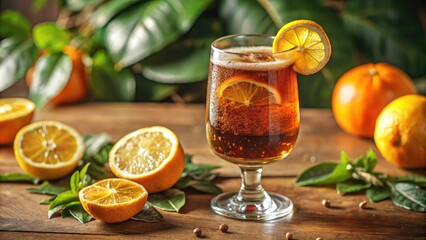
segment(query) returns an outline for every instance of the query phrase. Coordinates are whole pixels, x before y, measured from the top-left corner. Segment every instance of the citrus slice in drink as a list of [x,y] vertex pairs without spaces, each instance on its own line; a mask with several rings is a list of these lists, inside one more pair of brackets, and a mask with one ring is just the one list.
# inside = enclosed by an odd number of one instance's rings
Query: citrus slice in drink
[[72,171],[77,166],[83,155],[85,147],[83,138],[76,130],[69,126],[60,122],[54,121],[40,121],[28,125],[24,127],[18,132],[14,142],[14,151],[16,159],[23,170],[35,177],[46,180],[53,179],[58,179],[64,177]]
[[173,186],[179,179],[185,167],[185,158],[183,150],[176,135],[169,129],[161,126],[155,126],[140,129],[128,134],[119,140],[112,148],[109,155],[109,165],[111,170],[115,176],[131,180],[143,185],[149,193],[158,192],[165,190]]
[[281,98],[279,92],[275,89],[269,85],[258,81],[247,75],[240,74],[232,77],[226,80],[225,82],[221,84],[218,90],[218,96],[225,98],[231,101],[245,106],[258,105],[262,105],[281,104]]
[[148,197],[148,193],[143,186],[134,182],[125,179],[113,178],[105,179],[95,183],[80,190],[79,195],[80,202],[85,210],[95,219],[108,223],[114,223],[126,221],[143,209]]
[[328,37],[322,27],[318,24],[309,20],[295,20],[285,25],[280,29],[275,38],[273,43],[272,50],[274,54],[274,57],[281,58],[289,58],[294,63],[293,68],[296,72],[306,75],[310,75],[319,71],[326,65],[330,58],[332,50]]
[[0,144],[11,144],[13,141],[18,131],[24,126],[30,123],[33,117],[35,106],[33,102],[27,99],[23,98],[5,98],[0,100]]

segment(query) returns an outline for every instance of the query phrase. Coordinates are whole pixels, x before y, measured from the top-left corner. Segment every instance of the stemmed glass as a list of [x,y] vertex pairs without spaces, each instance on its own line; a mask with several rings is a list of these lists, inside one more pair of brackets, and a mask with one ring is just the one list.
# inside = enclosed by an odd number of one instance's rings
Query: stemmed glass
[[206,113],[206,132],[209,145],[214,153],[221,158],[239,166],[241,170],[242,185],[237,193],[224,193],[215,197],[211,202],[211,208],[218,214],[237,219],[258,220],[270,220],[279,218],[289,215],[293,209],[293,204],[290,199],[279,194],[266,192],[261,185],[262,167],[267,164],[284,159],[292,150],[297,138],[300,122],[297,77],[296,73],[292,68],[289,60],[274,57],[271,52],[271,47],[275,36],[263,35],[230,35],[218,39],[212,42],[207,95]]

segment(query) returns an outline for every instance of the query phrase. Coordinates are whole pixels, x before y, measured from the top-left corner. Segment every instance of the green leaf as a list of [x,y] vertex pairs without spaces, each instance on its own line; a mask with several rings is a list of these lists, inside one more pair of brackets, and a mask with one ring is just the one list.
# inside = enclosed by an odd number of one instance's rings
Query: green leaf
[[70,179],[70,184],[71,190],[75,192],[75,194],[76,192],[77,194],[80,189],[79,185],[80,181],[80,177],[79,179],[80,175],[78,170],[76,171],[75,171],[72,175]]
[[337,166],[339,164],[332,162],[322,162],[318,164],[311,167],[307,169],[298,176],[296,180],[296,184],[299,186],[316,185],[322,184],[321,183],[321,181],[329,176]]
[[55,207],[48,210],[48,218],[51,219],[55,213],[57,213],[62,210],[64,206],[63,205],[59,205]]
[[33,193],[42,194],[52,195],[54,196],[58,195],[63,192],[68,191],[70,188],[66,186],[62,186],[54,185],[48,182],[49,181],[44,181],[39,187],[29,188],[27,188],[27,190]]
[[36,63],[34,71],[33,80],[30,87],[29,92],[29,97],[35,104],[37,108],[43,107],[49,100],[57,95],[64,87],[68,81],[71,73],[72,67],[72,63],[70,57],[62,53],[57,53],[55,54],[49,54],[41,56]]
[[36,47],[32,41],[20,41],[10,38],[0,41],[0,92],[6,89],[12,85],[17,81],[23,78],[30,67],[34,61],[37,55],[38,51]]
[[223,20],[227,33],[265,33],[275,35],[280,28],[285,24],[296,19],[309,19],[315,21],[323,27],[329,38],[332,46],[333,51],[330,60],[325,68],[320,72],[310,76],[305,76],[299,75],[299,87],[300,103],[302,107],[330,107],[332,90],[336,81],[342,74],[356,65],[355,60],[355,50],[349,35],[345,29],[342,21],[337,13],[331,9],[321,5],[318,1],[306,0],[279,0],[257,1],[235,0],[230,0],[226,1],[221,1],[220,10],[220,15]]
[[[210,45],[208,44],[202,47],[194,49],[184,47],[180,44],[179,49],[166,49],[163,51],[161,56],[154,56],[158,58],[157,62],[148,60],[143,64],[144,67],[142,73],[146,78],[155,81],[165,83],[190,83],[200,81],[207,79],[210,56]],[[213,38],[212,40],[208,42],[213,42]],[[165,55],[168,56],[166,59]]]
[[195,180],[187,180],[189,181],[184,181],[174,186],[180,189],[184,189],[190,187],[198,191],[205,193],[213,194],[216,195],[222,193],[222,190],[213,183],[209,181]]
[[80,183],[80,189],[85,186],[83,185],[82,185],[84,182],[86,175],[87,172],[89,167],[90,167],[90,163],[86,163],[88,164],[85,164],[83,168],[80,171],[80,176],[79,174],[81,185]]
[[393,185],[391,193],[391,198],[395,205],[412,211],[421,212],[426,212],[426,191],[422,189],[418,186],[414,184],[410,183],[397,183]]
[[121,0],[119,1],[110,1],[103,4],[91,15],[89,22],[90,27],[93,28],[99,28],[103,27],[115,16],[120,12],[134,4],[138,2],[137,1],[131,0]]
[[18,173],[6,173],[8,174],[0,175],[0,182],[31,182],[34,184],[39,184],[37,183],[41,180],[28,174]]
[[62,210],[61,214],[62,218],[71,217],[73,217],[70,211],[71,208],[72,210],[72,208],[77,206],[81,206],[81,203],[78,201],[74,201],[63,205],[61,205],[61,209],[60,209],[56,212],[59,212],[59,210]]
[[178,40],[174,42],[160,51],[143,60],[141,63],[142,74],[148,79],[153,81],[167,83],[190,83],[200,81],[207,79],[210,56],[210,46],[213,41],[221,35],[215,29],[215,22],[218,20],[211,17],[206,14],[202,14],[195,22],[189,31]]
[[133,220],[147,222],[160,222],[164,221],[164,219],[162,215],[148,202],[147,202],[144,207],[141,211],[131,218]]
[[31,31],[31,25],[28,19],[23,15],[20,12],[8,10],[6,10],[0,13],[0,36],[4,38],[7,38],[12,37],[16,39],[26,39],[30,37]]
[[[55,200],[51,203],[49,207],[49,211],[55,209],[59,206],[64,206],[70,202],[79,201],[79,198],[78,193],[75,192],[71,190],[63,192],[57,196]],[[50,214],[49,212],[49,216],[51,216]]]
[[400,68],[409,74],[413,78],[424,76],[426,72],[426,48],[424,30],[422,26],[420,12],[421,5],[420,1],[412,0],[404,1],[394,0],[384,1],[378,0],[364,1],[350,0],[345,2],[345,8],[342,12],[343,17],[346,28],[355,39],[360,47],[361,53],[363,53],[369,62],[386,62]]
[[372,186],[372,187],[366,190],[366,194],[369,201],[374,202],[379,202],[384,200],[388,198],[390,198],[391,193],[389,187],[385,186]]
[[221,167],[216,165],[200,164],[196,164],[188,163],[185,165],[184,172],[185,173],[194,175],[197,174],[202,174],[207,173],[213,170],[220,168]]
[[390,179],[394,182],[401,182],[412,183],[417,185],[421,187],[426,187],[426,177],[419,175],[413,174],[409,174],[411,175],[399,176]]
[[367,172],[371,172],[373,170],[377,163],[377,158],[373,150],[371,148],[366,155],[363,155],[358,158],[357,159],[354,164],[356,167],[360,167],[364,169],[363,170]]
[[149,195],[148,199],[149,203],[158,208],[166,211],[175,212],[179,212],[179,211],[185,204],[185,194],[183,191],[173,188],[171,188],[159,193],[154,193]]
[[40,202],[41,205],[50,205],[56,198],[56,196],[55,196],[48,198],[44,199],[41,201]]
[[73,202],[65,207],[62,212],[62,217],[68,217],[72,216],[73,217],[82,223],[86,223],[92,220],[93,218],[85,211],[80,202]]
[[93,65],[91,75],[90,88],[91,86],[92,93],[97,99],[109,101],[131,101],[134,99],[136,88],[136,83],[135,79],[131,73],[128,69],[122,69],[121,71],[117,72],[114,68],[113,64],[106,53],[103,51],[98,51],[94,56],[93,61]]
[[296,180],[296,184],[300,186],[313,185],[320,185],[333,184],[337,183],[342,182],[350,178],[350,173],[347,169],[347,165],[351,163],[347,155],[343,151],[341,154],[341,161],[339,164],[335,164],[327,162],[320,163],[304,171]]
[[166,0],[162,1],[147,1],[139,2],[126,10],[121,12],[107,24],[105,34],[105,45],[113,59],[117,64],[118,68],[126,67],[137,62],[158,51],[174,41],[189,29],[197,18],[207,7],[213,1],[209,0],[200,1],[198,0]]
[[39,49],[48,49],[53,52],[61,52],[65,45],[69,44],[71,37],[70,33],[65,30],[60,28],[54,23],[45,22],[47,23],[41,23],[34,26],[33,31],[33,35],[35,43]]
[[336,187],[337,193],[344,195],[343,194],[356,192],[367,189],[371,187],[371,184],[367,183],[366,183],[363,181],[354,179],[350,179],[343,182],[339,183],[336,184]]

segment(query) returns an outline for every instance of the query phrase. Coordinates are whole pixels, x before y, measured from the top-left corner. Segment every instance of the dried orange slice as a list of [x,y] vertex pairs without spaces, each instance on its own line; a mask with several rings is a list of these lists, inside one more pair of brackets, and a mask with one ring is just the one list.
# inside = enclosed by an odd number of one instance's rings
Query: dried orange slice
[[275,57],[290,58],[294,62],[293,69],[297,72],[305,75],[309,75],[320,71],[326,64],[330,58],[332,50],[328,37],[322,27],[318,24],[309,20],[295,20],[283,26],[277,34],[274,40],[272,50]]
[[27,125],[18,132],[14,142],[14,149],[15,157],[23,170],[35,177],[42,179],[58,179],[63,177],[70,173],[77,166],[83,155],[85,147],[83,138],[75,129],[65,124],[55,121],[41,121]]
[[24,126],[30,123],[33,117],[34,113],[35,106],[33,102],[27,99],[23,98],[5,98],[0,100],[0,144],[11,144],[13,141],[18,131]]
[[234,102],[245,106],[256,105],[262,105],[281,104],[281,98],[279,92],[275,89],[269,85],[258,81],[247,75],[240,74],[232,77],[221,84],[218,90],[218,96],[223,97]]
[[169,129],[161,126],[153,126],[155,127],[142,128],[127,135],[120,139],[112,148],[109,155],[109,165],[111,170],[116,176],[134,181],[143,185],[149,193],[158,192],[165,190],[173,186],[179,179],[185,167],[185,158],[183,150],[176,135]]
[[102,180],[84,188],[79,193],[79,199],[84,209],[95,219],[108,223],[114,223],[126,221],[143,209],[148,197],[148,193],[143,186],[134,182],[125,179],[111,178]]

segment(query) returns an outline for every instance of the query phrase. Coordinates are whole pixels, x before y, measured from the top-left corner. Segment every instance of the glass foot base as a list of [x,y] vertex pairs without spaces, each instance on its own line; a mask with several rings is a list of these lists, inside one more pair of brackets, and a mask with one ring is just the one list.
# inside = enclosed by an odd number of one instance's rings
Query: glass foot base
[[271,220],[275,220],[281,218],[288,217],[292,213],[293,209],[293,205],[292,201],[288,198],[284,196],[278,194],[272,193],[267,193],[267,198],[260,202],[247,202],[239,199],[237,193],[224,193],[219,195],[212,199],[211,203],[211,207],[213,211],[220,215],[236,219],[249,220],[258,220],[262,221]]

